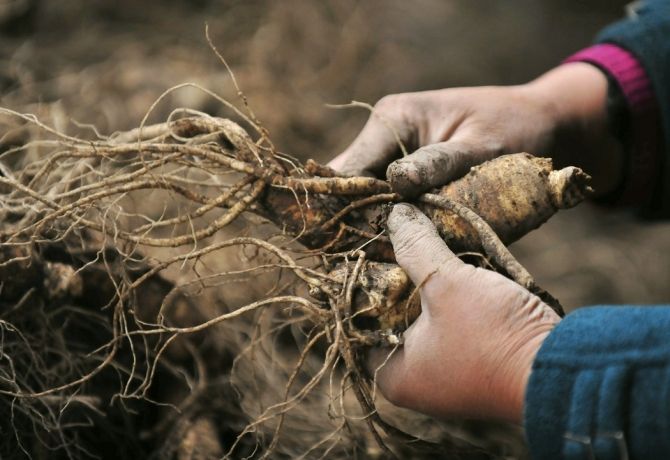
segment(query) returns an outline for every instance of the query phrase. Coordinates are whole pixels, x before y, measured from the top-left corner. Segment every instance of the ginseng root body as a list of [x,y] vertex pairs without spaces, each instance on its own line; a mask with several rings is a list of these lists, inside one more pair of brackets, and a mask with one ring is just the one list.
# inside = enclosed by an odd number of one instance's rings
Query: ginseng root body
[[[510,255],[512,268],[508,268],[504,255],[496,258],[496,242],[510,244],[544,223],[560,209],[570,208],[582,201],[591,190],[588,185],[590,177],[574,166],[552,171],[552,160],[523,153],[500,157],[473,168],[463,177],[419,199],[416,204],[432,219],[446,243],[455,253],[481,253],[490,257],[494,265],[532,291],[536,288],[530,276]],[[383,234],[384,208],[387,202],[399,201],[403,198],[389,191],[375,195],[354,199],[336,195],[302,194],[297,190],[290,191],[270,189],[264,199],[265,213],[272,220],[294,234],[310,249],[324,248],[331,252],[341,252],[364,247],[367,261],[357,281],[354,303],[358,316],[376,318],[375,329],[403,329],[415,319],[420,310],[417,296],[412,296],[413,285],[396,265],[391,244]],[[343,283],[350,269],[347,264],[340,264],[330,274]],[[522,281],[514,277],[514,266],[520,267]],[[479,217],[476,222],[468,217],[473,213]],[[452,203],[446,207],[439,204]]]

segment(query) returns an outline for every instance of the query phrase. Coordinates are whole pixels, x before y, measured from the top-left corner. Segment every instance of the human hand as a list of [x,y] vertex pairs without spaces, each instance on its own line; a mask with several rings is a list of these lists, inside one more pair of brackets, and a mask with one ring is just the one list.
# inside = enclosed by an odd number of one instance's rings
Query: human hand
[[453,254],[439,236],[432,222],[415,207],[405,204],[397,204],[389,215],[387,225],[398,263],[419,288],[422,312],[416,321],[406,330],[402,347],[391,353],[389,349],[374,349],[370,352],[369,366],[383,395],[394,404],[439,417],[455,416],[502,419],[517,422],[521,421],[524,395],[533,360],[543,341],[560,319],[552,309],[519,285],[497,273],[465,264]]
[[[459,177],[467,172],[470,167],[503,154],[525,152],[553,158],[559,166],[576,165],[593,176],[593,185],[597,193],[604,194],[615,189],[621,179],[623,167],[622,145],[608,132],[606,111],[607,79],[600,70],[586,63],[572,63],[558,67],[524,86],[457,88],[386,96],[378,102],[372,115],[359,135],[343,153],[330,162],[330,166],[349,175],[387,176],[394,190],[404,196],[411,197]],[[396,135],[411,153],[402,159]]]

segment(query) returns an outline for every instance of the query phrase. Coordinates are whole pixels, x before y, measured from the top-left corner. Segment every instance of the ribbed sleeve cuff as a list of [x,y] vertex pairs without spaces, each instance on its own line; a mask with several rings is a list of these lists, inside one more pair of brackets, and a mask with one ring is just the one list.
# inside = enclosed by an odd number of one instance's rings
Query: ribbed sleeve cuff
[[542,460],[633,458],[647,459],[670,458],[670,415],[670,307],[587,307],[570,314],[550,333],[536,356],[526,392],[524,422],[532,458]]
[[613,44],[603,43],[585,49],[569,57],[565,62],[588,62],[598,67],[612,77],[617,83],[627,103],[630,116],[630,161],[623,190],[618,204],[644,204],[650,200],[660,167],[660,152],[662,148],[663,138],[660,121],[660,112],[651,82],[645,70],[636,57],[625,49]]

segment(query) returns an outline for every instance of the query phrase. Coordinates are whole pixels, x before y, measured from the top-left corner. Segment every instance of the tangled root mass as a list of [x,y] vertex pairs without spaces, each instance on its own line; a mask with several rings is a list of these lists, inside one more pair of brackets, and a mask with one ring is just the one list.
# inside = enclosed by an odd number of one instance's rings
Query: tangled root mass
[[[141,458],[284,457],[430,455],[451,451],[479,455],[492,445],[491,436],[480,436],[456,426],[444,426],[385,406],[360,360],[367,346],[401,347],[403,331],[419,313],[416,292],[405,274],[394,262],[392,248],[384,232],[384,205],[401,200],[383,180],[344,177],[312,161],[305,163],[277,151],[252,115],[239,114],[259,133],[255,141],[237,123],[200,113],[175,111],[166,122],[87,141],[59,133],[30,116],[3,110],[22,129],[40,133],[34,140],[6,149],[0,156],[0,405],[5,413],[0,428],[9,441],[0,448],[2,457],[22,452],[34,458],[106,456]],[[479,167],[462,179],[415,201],[433,220],[446,240],[467,261],[498,270],[560,307],[511,255],[504,246],[540,225],[558,209],[575,205],[588,192],[587,177],[574,167],[553,173],[549,161],[518,153]],[[502,200],[516,203],[504,209]]]

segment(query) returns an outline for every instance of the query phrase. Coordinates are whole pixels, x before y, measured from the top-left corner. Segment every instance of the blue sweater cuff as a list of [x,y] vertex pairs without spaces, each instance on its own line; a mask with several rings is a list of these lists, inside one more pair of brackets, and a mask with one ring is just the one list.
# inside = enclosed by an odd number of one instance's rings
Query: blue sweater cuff
[[658,307],[592,307],[579,310],[565,318],[546,339],[535,360],[527,389],[524,417],[527,437],[533,459],[549,459],[670,458],[670,306]]

